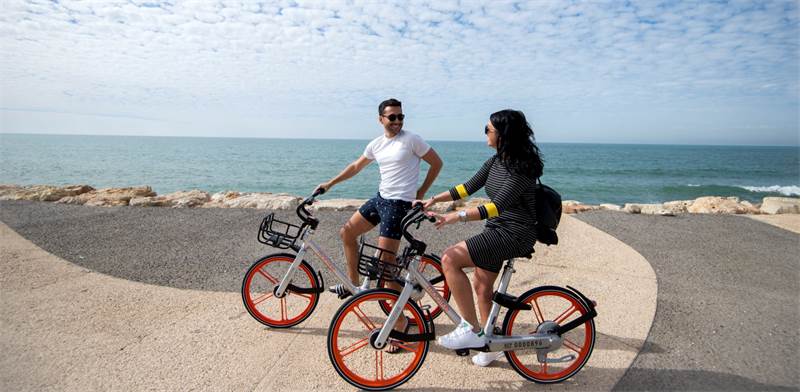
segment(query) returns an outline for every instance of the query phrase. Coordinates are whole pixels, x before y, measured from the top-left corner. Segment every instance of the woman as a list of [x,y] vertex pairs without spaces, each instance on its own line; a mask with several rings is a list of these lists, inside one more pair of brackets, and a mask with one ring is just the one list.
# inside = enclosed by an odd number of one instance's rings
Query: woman
[[[448,248],[443,254],[442,261],[445,276],[462,316],[462,321],[453,332],[439,338],[438,343],[450,349],[481,347],[485,345],[485,335],[479,328],[485,324],[490,311],[493,286],[504,261],[511,258],[531,255],[536,238],[533,224],[535,220],[534,189],[536,179],[542,175],[543,165],[538,148],[534,143],[533,132],[522,111],[504,110],[492,114],[485,128],[488,146],[498,150],[469,181],[424,201],[424,207],[428,208],[438,202],[462,199],[484,187],[491,201],[480,206],[442,215],[434,214],[437,228],[458,222],[488,219],[483,232]],[[481,317],[480,323],[477,318],[469,281],[463,269],[475,267],[475,278],[473,284]],[[473,362],[480,366],[486,366],[503,352],[495,353],[480,353],[473,357]]]

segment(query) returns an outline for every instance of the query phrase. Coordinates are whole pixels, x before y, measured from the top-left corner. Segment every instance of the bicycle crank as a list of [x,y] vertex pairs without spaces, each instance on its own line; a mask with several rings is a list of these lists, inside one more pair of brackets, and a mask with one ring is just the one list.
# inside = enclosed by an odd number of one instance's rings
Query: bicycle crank
[[577,358],[574,354],[570,354],[563,356],[559,358],[548,358],[545,353],[542,355],[537,355],[540,363],[561,363],[573,361]]

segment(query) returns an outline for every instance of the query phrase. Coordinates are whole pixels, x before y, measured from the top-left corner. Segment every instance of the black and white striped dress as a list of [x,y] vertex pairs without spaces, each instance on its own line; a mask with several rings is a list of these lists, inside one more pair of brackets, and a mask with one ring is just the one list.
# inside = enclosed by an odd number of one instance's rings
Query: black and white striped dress
[[512,172],[501,159],[496,155],[484,163],[480,170],[467,182],[450,189],[450,194],[454,200],[462,199],[484,187],[491,201],[478,207],[482,219],[487,219],[483,232],[466,240],[468,251],[475,265],[486,270],[497,273],[505,260],[516,257],[530,256],[537,236],[534,228],[535,216],[535,178]]

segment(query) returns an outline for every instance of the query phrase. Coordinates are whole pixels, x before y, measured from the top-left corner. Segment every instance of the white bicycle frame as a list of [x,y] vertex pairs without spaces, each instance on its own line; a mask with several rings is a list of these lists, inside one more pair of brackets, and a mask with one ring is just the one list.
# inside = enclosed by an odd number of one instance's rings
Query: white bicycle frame
[[[455,325],[461,324],[462,318],[434,288],[418,270],[420,257],[416,256],[411,260],[406,268],[405,283],[397,301],[376,338],[374,346],[381,349],[386,346],[389,336],[405,305],[415,290],[414,286],[419,285],[447,315]],[[518,336],[503,336],[494,334],[494,329],[501,307],[498,303],[493,301],[491,311],[483,330],[487,340],[487,346],[480,348],[469,348],[475,350],[492,352],[503,351],[537,349],[545,353],[558,349],[562,343],[562,339],[559,335],[551,333],[537,333]],[[506,293],[510,282],[511,276],[515,271],[513,267],[514,259],[508,259],[505,264],[497,291],[502,294]],[[572,355],[556,359],[546,359],[547,362],[559,362],[574,359]]]
[[[284,296],[293,274],[301,263],[308,249],[310,249],[315,256],[322,261],[327,268],[334,273],[334,274],[351,293],[356,293],[360,290],[351,281],[349,277],[336,266],[331,258],[324,252],[322,248],[310,238],[314,233],[313,229],[307,227],[300,237],[300,247],[294,260],[284,276],[275,292],[275,296],[280,298]],[[370,283],[369,278],[365,278],[361,287],[367,288]]]

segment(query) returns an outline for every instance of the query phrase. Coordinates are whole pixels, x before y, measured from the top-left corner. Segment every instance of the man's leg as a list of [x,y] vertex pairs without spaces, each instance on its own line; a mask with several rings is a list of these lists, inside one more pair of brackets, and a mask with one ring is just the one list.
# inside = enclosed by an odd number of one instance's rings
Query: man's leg
[[347,223],[340,229],[340,237],[342,241],[346,260],[348,267],[348,274],[353,284],[358,285],[359,281],[359,276],[357,268],[358,254],[358,238],[363,234],[375,227],[375,225],[365,219],[363,215],[357,211],[351,217]]
[[[378,247],[393,252],[394,254],[383,253],[381,260],[387,262],[394,264],[396,263],[396,255],[401,241],[398,239],[393,239],[388,237],[380,236],[378,242]],[[407,321],[403,316],[396,321],[394,328],[399,331],[403,331],[407,323]],[[386,287],[399,291],[402,291],[402,286],[395,281],[386,281]]]
[[[384,261],[394,264],[396,263],[396,255],[401,241],[399,240],[381,236],[379,237],[378,246],[379,248],[387,250],[392,252],[395,254],[390,254],[384,253],[382,259]],[[387,282],[387,287],[398,290],[398,291],[402,290],[402,286],[394,281],[390,281],[392,282]]]

